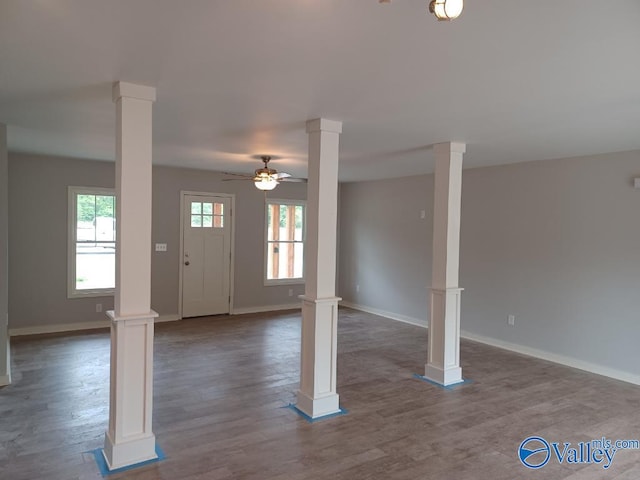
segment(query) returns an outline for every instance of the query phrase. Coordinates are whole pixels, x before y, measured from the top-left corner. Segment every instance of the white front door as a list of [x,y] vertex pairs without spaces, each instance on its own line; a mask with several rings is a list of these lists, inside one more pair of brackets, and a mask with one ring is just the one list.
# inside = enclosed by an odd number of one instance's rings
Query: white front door
[[231,197],[208,195],[191,195],[185,194],[183,198],[183,209],[182,296],[182,317],[189,317],[229,313],[230,309],[231,223]]

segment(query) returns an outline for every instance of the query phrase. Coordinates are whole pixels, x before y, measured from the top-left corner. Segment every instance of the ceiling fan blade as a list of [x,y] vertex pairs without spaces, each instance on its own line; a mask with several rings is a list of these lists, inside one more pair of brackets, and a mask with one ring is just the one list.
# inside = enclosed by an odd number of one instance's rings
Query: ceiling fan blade
[[253,181],[254,180],[253,177],[243,177],[239,178],[223,178],[222,181],[244,181],[249,180]]
[[279,180],[291,177],[291,175],[287,173],[283,172],[282,172],[271,175]]
[[247,178],[252,178],[252,176],[251,175],[234,173],[228,172],[221,172],[225,175],[240,177]]
[[284,178],[278,180],[284,182],[297,183],[306,183],[309,181],[305,178],[288,177]]

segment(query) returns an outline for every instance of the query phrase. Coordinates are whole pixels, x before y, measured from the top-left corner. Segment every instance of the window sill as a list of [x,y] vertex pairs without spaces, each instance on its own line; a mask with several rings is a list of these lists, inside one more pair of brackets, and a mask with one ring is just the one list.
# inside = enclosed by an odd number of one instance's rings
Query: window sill
[[305,281],[304,278],[296,278],[294,279],[281,279],[265,280],[264,283],[265,286],[292,285],[304,285]]
[[108,290],[102,290],[84,291],[68,292],[67,298],[71,299],[84,298],[110,297],[112,297],[115,295],[115,289],[110,289]]

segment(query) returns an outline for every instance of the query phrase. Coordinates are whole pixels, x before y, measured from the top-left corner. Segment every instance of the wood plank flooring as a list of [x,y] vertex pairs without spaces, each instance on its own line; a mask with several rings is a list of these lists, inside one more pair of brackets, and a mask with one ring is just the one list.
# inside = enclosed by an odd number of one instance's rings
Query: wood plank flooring
[[[448,391],[413,378],[413,373],[423,373],[428,335],[425,329],[342,308],[339,321],[338,391],[347,415],[310,424],[283,406],[293,401],[299,378],[299,312],[190,319],[155,326],[154,434],[168,458],[162,462],[108,477],[117,480],[186,479],[272,479],[276,480],[329,479],[541,479],[595,479],[640,480],[640,450],[619,451],[608,471],[597,465],[558,464],[552,461],[540,470],[527,470],[517,459],[518,445],[534,433],[551,441],[574,443],[598,438],[633,439],[640,438],[640,387],[463,340],[461,354],[464,375],[474,382]],[[0,389],[0,480],[62,480],[102,478],[89,451],[102,446],[108,418],[109,337],[107,331],[13,339],[13,385]]]

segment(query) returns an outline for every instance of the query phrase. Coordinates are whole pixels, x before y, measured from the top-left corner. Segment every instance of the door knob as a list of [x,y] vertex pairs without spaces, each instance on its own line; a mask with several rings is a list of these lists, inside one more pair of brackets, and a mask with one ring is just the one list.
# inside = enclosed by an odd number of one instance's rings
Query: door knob
[[189,261],[185,261],[184,264],[185,265],[187,266],[191,264],[190,263]]

